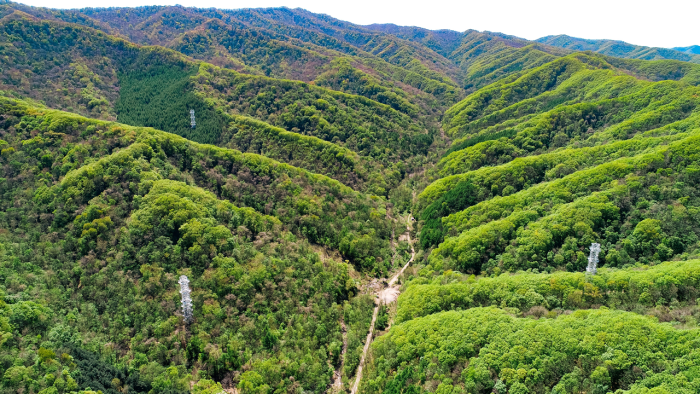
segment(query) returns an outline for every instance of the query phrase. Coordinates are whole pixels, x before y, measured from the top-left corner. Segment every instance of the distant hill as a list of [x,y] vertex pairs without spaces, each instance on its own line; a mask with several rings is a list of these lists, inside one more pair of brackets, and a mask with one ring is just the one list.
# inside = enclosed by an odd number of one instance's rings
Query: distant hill
[[363,27],[373,30],[391,34],[406,40],[421,44],[429,47],[459,66],[461,78],[464,82],[463,87],[469,92],[492,83],[514,72],[527,70],[541,65],[557,57],[569,54],[571,51],[554,46],[545,45],[502,33],[485,31],[481,32],[471,29],[461,33],[450,30],[441,30],[435,31],[417,27],[408,27],[389,24],[375,24]]
[[700,46],[696,45],[692,45],[694,46],[682,47],[676,47],[672,49],[678,51],[685,53],[690,54],[700,55]]
[[[602,39],[585,39],[573,37],[565,35],[552,35],[537,39],[536,41],[541,43],[577,51],[592,51],[611,56],[626,58],[649,60],[655,60],[666,59],[686,61],[700,64],[700,52],[698,47],[679,48],[670,49],[664,48],[640,46],[631,44],[621,41]],[[695,48],[695,52],[691,49]]]
[[368,29],[390,34],[409,41],[419,42],[444,56],[449,56],[459,45],[464,35],[464,33],[446,29],[442,30],[431,30],[419,27],[411,26],[400,26],[393,24],[373,24],[362,26]]

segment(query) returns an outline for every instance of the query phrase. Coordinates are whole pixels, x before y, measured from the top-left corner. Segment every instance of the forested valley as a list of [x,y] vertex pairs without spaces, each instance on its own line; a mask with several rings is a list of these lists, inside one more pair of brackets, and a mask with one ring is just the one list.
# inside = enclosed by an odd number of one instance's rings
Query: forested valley
[[496,32],[436,30],[388,25],[361,26],[299,9],[278,8],[229,10],[158,6],[64,10],[33,7],[0,0],[0,393],[45,394],[181,394],[383,393],[387,394],[586,393],[700,393],[700,63],[691,52],[553,35],[532,41]]

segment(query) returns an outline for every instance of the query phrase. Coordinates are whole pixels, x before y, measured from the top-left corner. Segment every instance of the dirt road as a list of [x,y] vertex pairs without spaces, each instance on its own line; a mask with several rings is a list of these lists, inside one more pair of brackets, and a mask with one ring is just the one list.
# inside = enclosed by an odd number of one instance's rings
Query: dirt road
[[409,215],[407,225],[408,242],[411,247],[411,257],[408,261],[390,280],[387,287],[377,292],[375,302],[376,305],[374,310],[372,319],[359,364],[354,384],[351,390],[351,394],[355,394],[357,393],[362,376],[362,372],[366,356],[372,341],[376,319],[378,315],[379,308],[382,303],[388,304],[395,301],[400,293],[399,286],[395,284],[400,276],[413,261],[415,256],[415,251],[410,236],[410,231],[412,216]]

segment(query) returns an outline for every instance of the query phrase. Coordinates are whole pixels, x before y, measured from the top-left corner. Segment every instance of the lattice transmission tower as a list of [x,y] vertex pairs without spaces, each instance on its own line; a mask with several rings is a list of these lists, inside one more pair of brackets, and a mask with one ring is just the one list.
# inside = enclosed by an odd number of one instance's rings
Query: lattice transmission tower
[[179,279],[181,299],[182,308],[182,312],[186,323],[190,323],[192,319],[192,302],[190,294],[189,281],[187,276],[183,275]]
[[600,244],[596,243],[592,243],[590,247],[590,253],[588,259],[588,265],[586,270],[588,274],[596,275],[597,271],[597,265],[599,261],[599,254],[601,250]]

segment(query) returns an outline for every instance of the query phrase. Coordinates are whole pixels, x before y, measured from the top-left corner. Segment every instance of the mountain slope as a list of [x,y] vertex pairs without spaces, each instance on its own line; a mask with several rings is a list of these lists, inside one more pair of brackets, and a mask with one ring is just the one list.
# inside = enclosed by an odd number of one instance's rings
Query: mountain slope
[[[379,102],[360,96],[347,94],[309,84],[236,73],[192,61],[180,54],[157,47],[139,47],[118,38],[74,25],[15,17],[2,22],[4,48],[3,69],[2,89],[10,89],[33,98],[40,98],[48,105],[108,119],[118,119],[129,124],[156,127],[205,143],[232,144],[229,136],[237,131],[233,123],[236,115],[250,115],[292,131],[286,136],[327,146],[323,141],[307,138],[300,134],[317,137],[337,145],[336,152],[351,149],[355,154],[336,155],[342,164],[342,157],[365,156],[373,159],[354,159],[362,161],[354,174],[335,174],[335,170],[346,171],[345,165],[325,164],[326,173],[361,189],[370,188],[376,193],[385,194],[387,189],[398,181],[396,177],[399,169],[383,170],[399,160],[415,160],[415,154],[426,155],[436,130],[420,129],[421,124],[410,120],[417,109],[407,102],[389,94],[382,96],[405,113]],[[192,129],[189,124],[189,109],[194,109],[197,117],[197,129]],[[308,161],[303,166],[315,170],[319,164]],[[235,94],[237,100],[229,99],[229,94]],[[54,83],[44,84],[48,77]],[[426,127],[430,127],[430,120],[426,119]],[[359,167],[370,167],[367,172]],[[283,158],[279,152],[275,158]]]
[[[376,83],[395,93],[421,96],[420,100],[458,99],[459,91],[443,71],[431,71],[435,64],[450,68],[449,62],[430,50],[401,40],[393,36],[379,37],[374,33],[344,22],[319,17],[302,10],[277,9],[273,11],[249,10],[230,11],[176,7],[142,7],[135,9],[87,9],[80,11],[56,11],[13,5],[18,10],[47,19],[79,23],[121,36],[140,44],[167,46],[199,59],[238,70],[281,78],[291,78],[309,82],[334,69],[333,60],[347,59],[357,72],[369,73]],[[347,30],[358,37],[350,42],[345,39]],[[374,45],[390,46],[374,54]],[[423,63],[411,61],[419,52]],[[322,23],[324,28],[312,27]],[[349,89],[348,93],[359,93]]]
[[686,47],[678,47],[672,48],[675,50],[686,53],[691,54],[700,55],[700,46],[696,45],[692,46]]
[[462,38],[463,34],[452,30],[432,30],[416,27],[399,26],[392,24],[373,24],[363,26],[371,30],[388,33],[403,39],[420,43],[440,54],[447,57],[457,48]]
[[[378,339],[373,348],[375,358],[387,361],[372,365],[363,391],[370,393],[416,391],[427,385],[436,391],[467,390],[478,392],[563,392],[603,392],[613,389],[621,393],[644,393],[652,390],[665,393],[693,393],[699,388],[695,374],[697,351],[692,343],[698,333],[697,328],[678,330],[667,324],[660,324],[655,318],[604,308],[597,310],[583,310],[551,319],[543,318],[515,317],[506,311],[494,307],[476,308],[467,310],[443,312],[408,321]],[[664,360],[657,367],[648,359],[654,353],[654,360]],[[578,365],[580,359],[589,360],[590,365]],[[678,369],[669,369],[665,365],[683,365]],[[500,378],[494,382],[490,374],[495,374]],[[425,359],[436,360],[432,363],[420,361]],[[600,349],[595,345],[602,343],[604,348]]]
[[[11,279],[5,290],[15,297],[3,304],[3,341],[3,360],[10,356],[22,364],[34,357],[24,351],[36,345],[43,357],[35,369],[9,369],[27,376],[4,388],[37,391],[54,383],[47,373],[62,365],[67,368],[62,379],[77,388],[119,390],[112,378],[130,379],[132,393],[166,389],[181,392],[187,389],[187,370],[196,362],[218,381],[226,380],[228,371],[252,363],[247,376],[255,382],[262,374],[264,384],[286,387],[294,382],[280,383],[264,369],[272,362],[280,375],[296,376],[297,386],[322,393],[333,374],[327,363],[340,363],[341,327],[338,320],[345,312],[347,324],[355,324],[354,316],[360,316],[361,298],[341,306],[355,290],[350,265],[320,256],[309,242],[339,249],[362,270],[389,269],[388,241],[391,231],[383,201],[358,194],[337,181],[259,156],[199,144],[156,130],[98,121],[2,98],[0,102],[3,176],[0,188],[3,195],[0,241],[2,274]],[[189,275],[194,291],[194,323],[186,327],[178,314],[177,275]],[[130,360],[128,364],[72,363],[83,357],[101,359]],[[304,369],[292,360],[306,359]],[[33,342],[37,335],[44,335],[45,341]],[[34,253],[24,254],[28,246]]]
[[[432,253],[436,264],[474,272],[482,270],[551,269],[566,265],[568,270],[578,269],[586,261],[565,251],[569,248],[582,250],[593,236],[605,240],[607,234],[616,234],[606,247],[614,264],[629,258],[659,258],[654,248],[623,249],[624,234],[630,237],[641,216],[656,223],[654,209],[644,213],[631,208],[629,200],[620,200],[622,194],[632,192],[626,185],[631,177],[648,186],[660,182],[654,190],[673,182],[694,182],[685,178],[685,166],[694,166],[695,155],[687,148],[695,144],[698,124],[698,88],[688,84],[668,81],[653,83],[633,78],[596,56],[575,53],[535,69],[509,84],[496,84],[476,92],[447,112],[446,118],[453,126],[449,133],[463,138],[455,141],[451,152],[441,160],[436,169],[442,178],[426,188],[419,197],[425,223],[420,237],[424,248],[440,244]],[[671,195],[648,196],[647,189],[635,191],[632,200],[657,201],[675,200]],[[684,230],[687,240],[667,257],[695,246],[696,230]],[[668,168],[667,178],[653,178],[657,168]],[[676,237],[681,226],[663,230]],[[682,190],[691,201],[694,195],[691,188]],[[582,222],[582,213],[588,211],[594,216]],[[665,155],[665,164],[655,162],[657,155]],[[558,223],[562,227],[550,228],[551,223]],[[624,242],[637,243],[636,237]]]
[[[410,272],[391,329],[373,343],[362,392],[532,392],[601,392],[640,393],[648,391],[690,393],[698,390],[693,361],[684,370],[657,368],[652,372],[645,360],[633,358],[649,350],[649,342],[686,349],[680,353],[660,348],[652,350],[668,364],[685,363],[699,334],[690,316],[698,310],[693,290],[697,285],[694,272],[700,255],[700,228],[694,224],[698,209],[697,178],[700,129],[700,66],[672,60],[643,61],[580,52],[547,60],[541,65],[515,72],[474,92],[444,113],[443,128],[454,140],[444,156],[426,175],[428,186],[418,195],[419,229],[424,265]],[[598,275],[585,273],[591,243],[601,244]],[[628,361],[623,365],[610,362],[610,354],[618,354]],[[580,343],[591,343],[591,351],[580,349]]]

